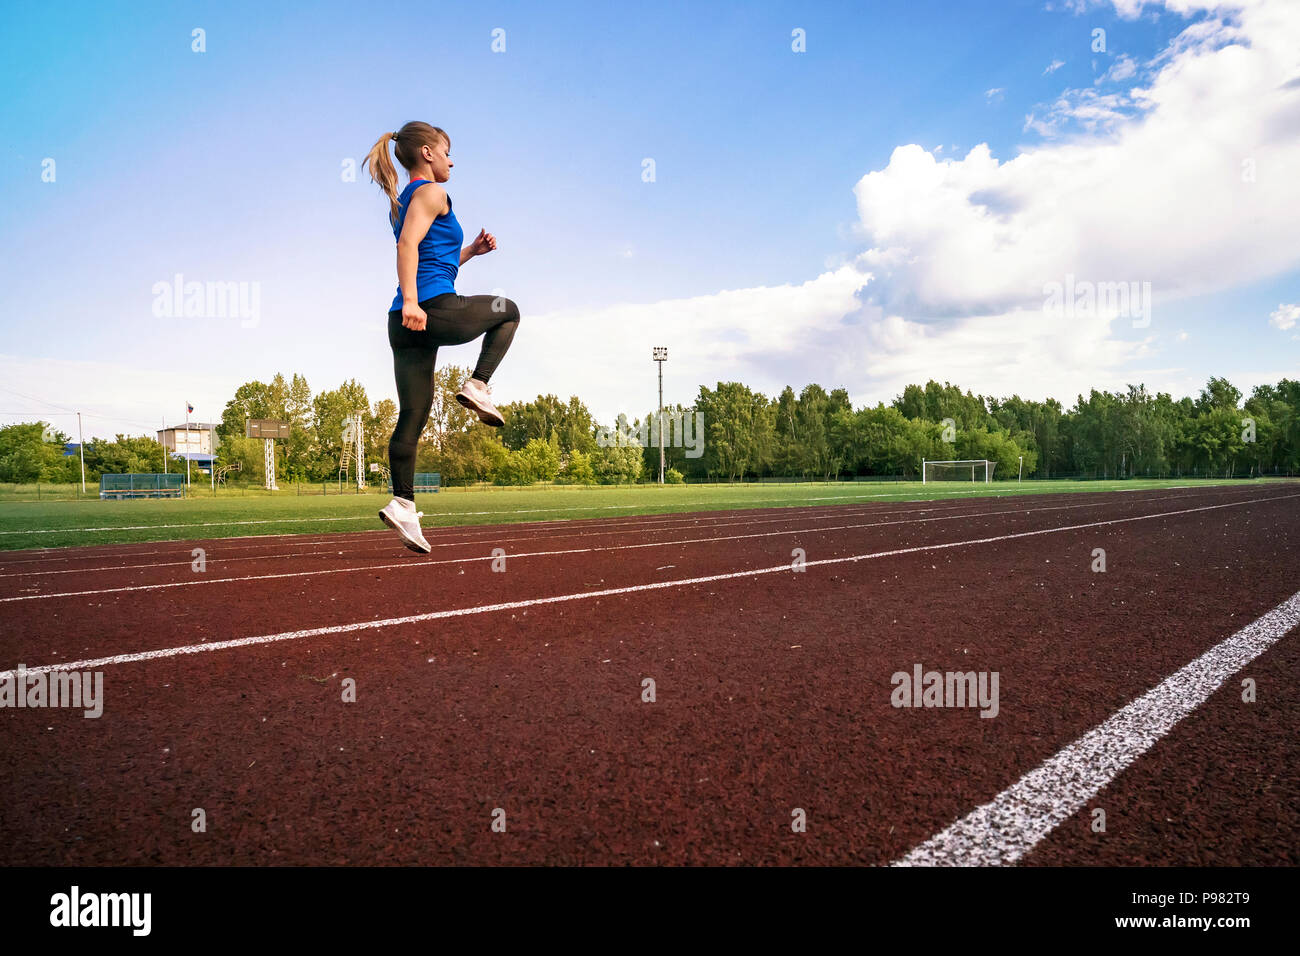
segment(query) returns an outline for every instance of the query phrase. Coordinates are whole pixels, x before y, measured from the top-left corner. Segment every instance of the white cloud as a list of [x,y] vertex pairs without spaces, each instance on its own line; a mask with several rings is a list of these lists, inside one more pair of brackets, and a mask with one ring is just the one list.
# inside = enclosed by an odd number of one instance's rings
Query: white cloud
[[[1028,127],[1059,138],[1000,162],[984,144],[944,161],[916,145],[898,147],[885,167],[867,174],[855,185],[860,232],[871,244],[856,263],[877,278],[866,290],[868,325],[879,353],[865,368],[871,379],[882,384],[944,376],[976,390],[1052,394],[1123,380],[1123,367],[1153,353],[1155,339],[1136,341],[1129,322],[1101,316],[1089,323],[1054,323],[1040,318],[1045,283],[1074,276],[1098,282],[1150,281],[1155,299],[1152,334],[1160,327],[1162,310],[1181,298],[1232,288],[1300,266],[1300,234],[1294,228],[1294,211],[1300,207],[1300,180],[1281,171],[1300,168],[1300,89],[1285,87],[1300,71],[1300,5],[1282,0],[1247,0],[1232,16],[1193,23],[1150,63],[1144,85],[1123,92],[1069,91]],[[1184,13],[1220,7],[1214,0],[1167,0],[1168,8]],[[1241,161],[1248,149],[1261,171],[1255,183],[1243,182]],[[1137,62],[1130,62],[1112,67],[1111,78],[1137,74]],[[1117,5],[1123,16],[1141,12],[1137,3]]]
[[1065,65],[1064,61],[1054,59],[1043,72],[1043,75],[1049,75]]
[[1281,304],[1270,316],[1270,324],[1279,330],[1286,331],[1294,327],[1300,319],[1300,304]]
[[[843,324],[845,316],[859,308],[855,294],[870,282],[870,276],[847,264],[800,284],[725,290],[714,294],[642,304],[616,303],[590,310],[567,310],[524,318],[532,334],[518,334],[498,376],[502,383],[493,394],[498,400],[529,399],[538,394],[578,394],[600,421],[612,421],[620,411],[632,418],[654,405],[657,373],[650,355],[652,347],[669,344],[669,357],[664,369],[665,401],[691,405],[701,384],[713,387],[717,381],[739,380],[772,396],[785,385],[818,381],[830,389],[860,377],[861,352],[853,352],[845,343],[862,332]],[[556,385],[556,346],[581,355],[580,376],[564,375],[565,385]]]
[[[871,247],[851,262],[801,285],[730,290],[710,296],[539,317],[548,343],[595,339],[579,390],[600,418],[647,409],[655,392],[650,347],[673,342],[664,377],[668,401],[691,401],[695,385],[737,378],[773,396],[784,384],[844,385],[856,404],[891,399],[905,384],[936,378],[989,394],[1072,400],[1092,387],[1122,390],[1129,381],[1192,395],[1205,381],[1198,372],[1162,365],[1159,356],[1176,300],[1238,286],[1300,265],[1300,236],[1292,222],[1300,201],[1300,180],[1280,172],[1300,167],[1300,93],[1279,88],[1300,73],[1300,4],[1253,3],[1237,23],[1201,23],[1172,42],[1178,52],[1149,62],[1143,86],[1112,95],[1080,90],[1065,103],[1074,121],[1072,133],[999,161],[985,144],[948,159],[917,145],[899,146],[885,167],[866,174],[854,187],[859,219],[854,229]],[[1066,319],[1044,312],[1044,284],[1072,275],[1086,280],[1151,282],[1155,301],[1149,330],[1112,312]],[[521,336],[510,358],[513,397],[556,390],[544,376],[546,345]],[[1244,183],[1240,173],[1243,144],[1249,144],[1261,172],[1256,183]]]
[[895,315],[878,314],[865,323],[863,335],[853,337],[849,344],[859,356],[867,380],[858,377],[850,391],[856,403],[871,403],[890,399],[910,383],[922,383],[929,379],[946,380],[983,394],[1043,398],[1051,395],[1070,405],[1075,396],[1092,388],[1122,389],[1126,382],[1122,367],[1149,354],[1149,340],[1132,341],[1115,338],[1110,333],[1115,317],[1098,316],[1068,321],[1045,315],[1041,309],[1026,309],[997,314],[967,316],[941,325],[907,320]]
[[[1076,14],[1080,14],[1099,7],[1113,5],[1118,15],[1125,19],[1136,19],[1143,10],[1144,6],[1159,6],[1159,0],[1064,0],[1064,9]],[[1172,0],[1170,6],[1173,10],[1172,2],[1177,4],[1178,0]]]
[[1094,82],[1098,84],[1105,82],[1121,82],[1135,76],[1138,70],[1138,64],[1136,60],[1122,53],[1106,72]]
[[[1027,116],[1023,129],[1049,139],[1057,137],[1074,126],[1089,133],[1110,132],[1122,121],[1133,117],[1142,107],[1126,93],[1101,93],[1090,88],[1068,90],[1046,107],[1041,106]],[[1040,118],[1039,109],[1044,111]]]
[[[866,174],[855,186],[861,233],[872,243],[861,265],[881,275],[879,293],[888,311],[960,316],[1020,307],[1041,296],[1042,284],[1070,273],[1100,281],[1151,280],[1159,297],[1180,297],[1228,288],[1300,266],[1300,234],[1294,229],[1294,211],[1300,207],[1300,179],[1281,172],[1300,167],[1300,90],[1278,89],[1296,73],[1300,36],[1300,6],[1279,2],[1242,19],[1253,46],[1233,45],[1209,51],[1190,49],[1168,62],[1140,92],[1141,112],[1130,118],[1113,117],[1106,131],[1030,148],[1002,163],[982,143],[961,159],[940,160],[916,144],[896,148],[886,168]],[[1242,183],[1241,159],[1249,148],[1261,172],[1256,183]],[[1109,101],[1097,98],[1097,108],[1105,113]]]
[[1000,99],[1006,88],[992,88],[985,91],[986,100],[991,103],[996,99]]

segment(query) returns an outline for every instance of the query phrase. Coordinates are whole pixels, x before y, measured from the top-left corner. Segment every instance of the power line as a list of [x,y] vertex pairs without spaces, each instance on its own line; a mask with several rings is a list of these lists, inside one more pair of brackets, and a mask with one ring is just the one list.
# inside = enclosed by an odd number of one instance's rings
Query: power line
[[[0,414],[19,416],[33,415],[50,416],[76,416],[79,412],[65,405],[24,393],[14,389],[0,386],[0,391],[4,391],[48,407],[44,410],[29,409],[18,411],[0,412]],[[132,419],[123,416],[81,411],[83,416],[155,430],[155,422]],[[60,410],[50,412],[49,408]]]
[[0,387],[0,391],[5,391],[23,398],[56,408],[63,409],[66,413],[76,414],[76,411],[65,405],[26,394],[10,388]]
[[[131,419],[119,416],[103,415],[97,413],[83,412],[83,417],[92,417],[116,423],[141,427],[157,431],[157,423]],[[39,412],[31,410],[0,412],[1,415],[45,417],[70,417],[75,416],[77,412]]]

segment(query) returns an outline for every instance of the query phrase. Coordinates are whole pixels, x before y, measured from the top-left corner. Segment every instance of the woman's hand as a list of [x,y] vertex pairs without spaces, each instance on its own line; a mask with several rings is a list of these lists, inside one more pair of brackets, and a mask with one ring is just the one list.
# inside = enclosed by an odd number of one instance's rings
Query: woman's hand
[[402,308],[402,324],[405,328],[417,331],[424,331],[427,321],[427,315],[417,302],[404,300]]
[[497,241],[493,235],[486,233],[486,229],[481,229],[480,233],[469,247],[471,256],[475,256],[484,254],[497,248]]

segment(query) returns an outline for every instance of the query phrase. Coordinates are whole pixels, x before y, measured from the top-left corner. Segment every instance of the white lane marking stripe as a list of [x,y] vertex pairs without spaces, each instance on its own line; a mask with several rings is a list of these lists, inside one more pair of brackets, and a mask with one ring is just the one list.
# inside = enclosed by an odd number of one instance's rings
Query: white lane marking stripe
[[[119,557],[128,558],[160,554],[175,554],[174,550],[140,550],[139,546],[151,544],[220,543],[222,552],[286,546],[328,546],[345,538],[351,540],[379,536],[392,537],[388,528],[369,531],[324,533],[302,532],[229,536],[213,539],[181,539],[89,546],[89,557]],[[872,505],[819,506],[811,510],[795,504],[762,508],[740,508],[701,512],[656,512],[622,518],[559,519],[522,522],[528,527],[545,531],[569,526],[587,528],[634,528],[677,519],[696,523],[717,522],[734,517],[788,511],[833,512],[824,516],[809,514],[810,520],[832,520],[840,515],[854,513]],[[74,553],[87,550],[86,546],[62,546],[0,552],[0,569],[31,563],[43,564],[60,563],[82,559]],[[1133,500],[1150,501],[1186,501],[1219,496],[1227,486],[1211,484],[1204,493],[1184,495],[1161,495],[1162,488],[1140,488],[1131,490],[1157,492],[1156,496]],[[888,508],[878,514],[912,514],[953,510],[965,505],[955,498],[923,499],[928,508],[900,510]],[[506,524],[478,525],[430,525],[431,530],[485,535],[496,534]],[[1112,501],[1107,498],[1094,504],[1078,503],[1063,507],[1099,507]],[[1018,496],[1011,494],[991,494],[984,497],[998,500]],[[8,559],[8,554],[21,555],[36,554],[40,557]],[[1118,492],[1074,493],[1101,496]],[[255,542],[233,545],[229,542]],[[1048,499],[1057,494],[1045,494]],[[448,512],[444,517],[456,517]],[[120,551],[108,550],[120,546]]]
[[[433,547],[440,548],[479,544],[488,541],[495,545],[503,542],[545,540],[578,537],[597,537],[693,529],[700,530],[730,526],[745,526],[800,521],[826,521],[856,516],[919,515],[958,510],[954,508],[933,508],[887,511],[873,511],[855,507],[846,507],[826,514],[800,513],[731,521],[715,516],[672,524],[664,522],[629,524],[608,527],[586,522],[568,524],[563,528],[539,528],[540,533],[501,538],[502,529],[534,528],[533,522],[487,526],[480,531],[472,526],[455,526],[444,529],[449,532],[459,531],[463,540],[443,541],[435,535],[430,542]],[[357,532],[316,540],[304,535],[300,540],[261,547],[331,547],[325,551],[274,550],[246,556],[225,557],[231,551],[249,550],[258,546],[224,546],[225,539],[216,539],[208,546],[218,552],[206,558],[208,564],[311,556],[392,552],[392,547],[381,547],[377,536],[382,535],[384,543],[391,543],[392,532],[388,529],[371,532]],[[5,571],[0,578],[121,571],[193,564],[193,558],[177,561],[25,571]],[[97,552],[88,558],[129,558],[160,554],[177,555],[175,548],[166,551],[126,552],[114,555]],[[1022,509],[1026,512],[1104,506],[1110,502],[1095,502],[1036,509]],[[24,563],[67,563],[67,557],[23,562],[0,563],[0,571]],[[966,512],[951,517],[975,517],[986,514],[1020,513],[1021,509],[1010,511],[988,512]],[[333,546],[346,542],[363,546],[340,551]],[[772,511],[763,511],[758,515],[770,515]],[[582,531],[567,528],[591,528]]]
[[[491,555],[424,561],[407,561],[396,563],[207,579],[202,578],[191,580],[64,592],[54,592],[0,597],[0,603],[7,603],[219,584],[348,573],[372,572],[378,570],[419,568],[435,565],[491,560]],[[632,544],[517,553],[507,556],[517,559],[657,547],[667,547],[698,543],[707,543],[796,534],[808,534],[944,520],[959,516],[942,517],[866,523],[816,528],[803,528],[691,539],[678,539]],[[1292,497],[1299,495],[1275,496],[1129,518],[1117,519],[1025,533],[1032,534],[1099,526],[1117,522],[1175,515]],[[979,516],[1021,513],[1022,509],[1014,509],[1008,512],[980,513]],[[1014,534],[1005,537],[978,539],[974,543],[1019,537]],[[904,550],[884,553],[908,553]]]
[[[32,529],[0,531],[0,535],[70,533],[137,530],[168,529],[178,528],[296,523],[308,524],[318,522],[331,522],[361,520],[372,520],[370,515],[331,517],[298,517],[275,519],[252,519],[127,526],[109,526],[99,527]],[[642,505],[608,505],[604,506],[572,507],[499,511],[441,512],[437,517],[450,517],[519,514],[636,508]]]
[[[667,588],[776,573],[791,573],[791,564],[784,563],[777,566],[680,579],[464,608],[315,628],[113,656],[92,660],[45,665],[25,669],[30,673],[87,669],[114,664],[140,661],[318,636],[381,628],[440,619]],[[1236,502],[1172,512],[1107,520],[1092,523],[1029,531],[964,541],[918,546],[864,554],[804,562],[804,567],[829,565],[995,542],[1053,533],[1157,518],[1253,503]],[[1254,501],[1269,501],[1300,496],[1300,494],[1259,499]],[[14,675],[14,671],[0,671],[0,681]]]
[[[370,520],[368,515],[354,516],[268,519],[252,519],[190,523],[82,528],[29,529],[0,531],[0,535],[39,534],[165,529],[196,527],[250,525],[282,523],[303,523],[360,520]],[[642,507],[641,503],[633,505],[616,505],[527,509],[508,511],[441,512],[437,517],[449,517],[566,512],[596,510],[615,510]],[[868,495],[849,495],[796,499],[780,497],[722,499],[718,501],[702,500],[681,502],[685,504],[714,505],[732,501],[748,504],[758,501],[849,500],[871,497],[903,497],[917,493],[917,491]],[[945,492],[932,499],[916,499],[927,501],[941,501],[950,496],[962,494],[981,494],[980,491],[954,491]],[[1014,496],[1018,492],[1006,491],[982,491],[984,497],[999,497]],[[1161,490],[1158,485],[1123,490]],[[1083,492],[1060,492],[1065,493],[1087,493]]]
[[317,522],[331,522],[357,520],[370,520],[368,515],[338,517],[312,518],[258,519],[148,525],[34,529],[0,531],[1,535],[72,533],[83,533],[109,531],[144,530],[198,527],[270,524],[296,522],[306,523]]
[[1015,863],[1065,820],[1069,818],[1231,678],[1300,623],[1300,591],[1191,662],[1013,784],[990,801],[921,844],[891,865],[900,866],[989,866]]
[[[556,533],[535,534],[501,538],[499,528],[511,528],[515,525],[495,526],[499,530],[483,539],[495,545],[511,542],[561,539],[566,538],[601,537],[646,532],[674,531],[691,529],[706,530],[730,526],[749,526],[765,524],[775,524],[800,520],[821,521],[857,516],[883,517],[889,515],[918,516],[958,510],[954,508],[931,508],[880,512],[847,508],[825,515],[805,513],[738,521],[725,521],[715,517],[705,524],[698,520],[684,522],[678,525],[659,524],[653,525],[621,525],[615,529],[604,528],[585,531],[563,531],[556,529],[545,529]],[[221,547],[217,554],[207,558],[208,564],[224,564],[232,562],[346,554],[387,553],[391,548],[381,548],[377,544],[370,547],[308,552],[296,551],[277,551],[246,556],[224,557],[227,551],[237,549]],[[1016,508],[1000,511],[963,512],[876,523],[881,525],[981,517],[1100,507],[1115,503],[1110,500],[1094,502],[1082,502],[1038,508]],[[29,578],[38,576],[108,572],[128,572],[142,569],[191,565],[194,561],[188,557],[180,561],[114,565],[107,566],[0,573],[0,579],[15,577]],[[429,543],[435,548],[467,546],[484,543],[473,538],[457,541],[441,541],[436,538]],[[1183,500],[1202,496],[1167,496],[1159,498],[1132,499],[1138,501],[1154,501]],[[302,541],[303,546],[322,547],[325,543]],[[386,541],[391,539],[391,531],[374,532],[384,535]],[[865,524],[842,527],[873,527],[877,524]],[[229,579],[214,579],[209,582],[190,582],[195,583],[215,583]],[[724,537],[697,540],[731,540]],[[252,580],[255,576],[236,580]],[[835,527],[820,530],[840,530]],[[354,533],[349,538],[361,536]]]
[[[0,531],[0,535],[71,533],[184,528],[195,527],[215,527],[285,523],[303,523],[372,520],[370,515],[357,516],[266,519],[252,519],[225,521],[127,526],[111,526],[87,528],[61,528]],[[621,505],[565,507],[503,511],[440,512],[437,517],[457,518],[467,516],[524,514],[598,510],[616,510],[643,507],[637,504]],[[700,504],[709,504],[712,502],[694,502]]]

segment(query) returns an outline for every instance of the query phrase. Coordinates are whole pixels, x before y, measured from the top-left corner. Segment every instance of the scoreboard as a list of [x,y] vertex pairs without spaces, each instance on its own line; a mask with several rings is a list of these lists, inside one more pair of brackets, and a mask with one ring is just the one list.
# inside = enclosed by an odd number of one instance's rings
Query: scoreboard
[[246,437],[251,438],[276,439],[288,439],[290,435],[290,422],[283,420],[259,419],[248,419]]

